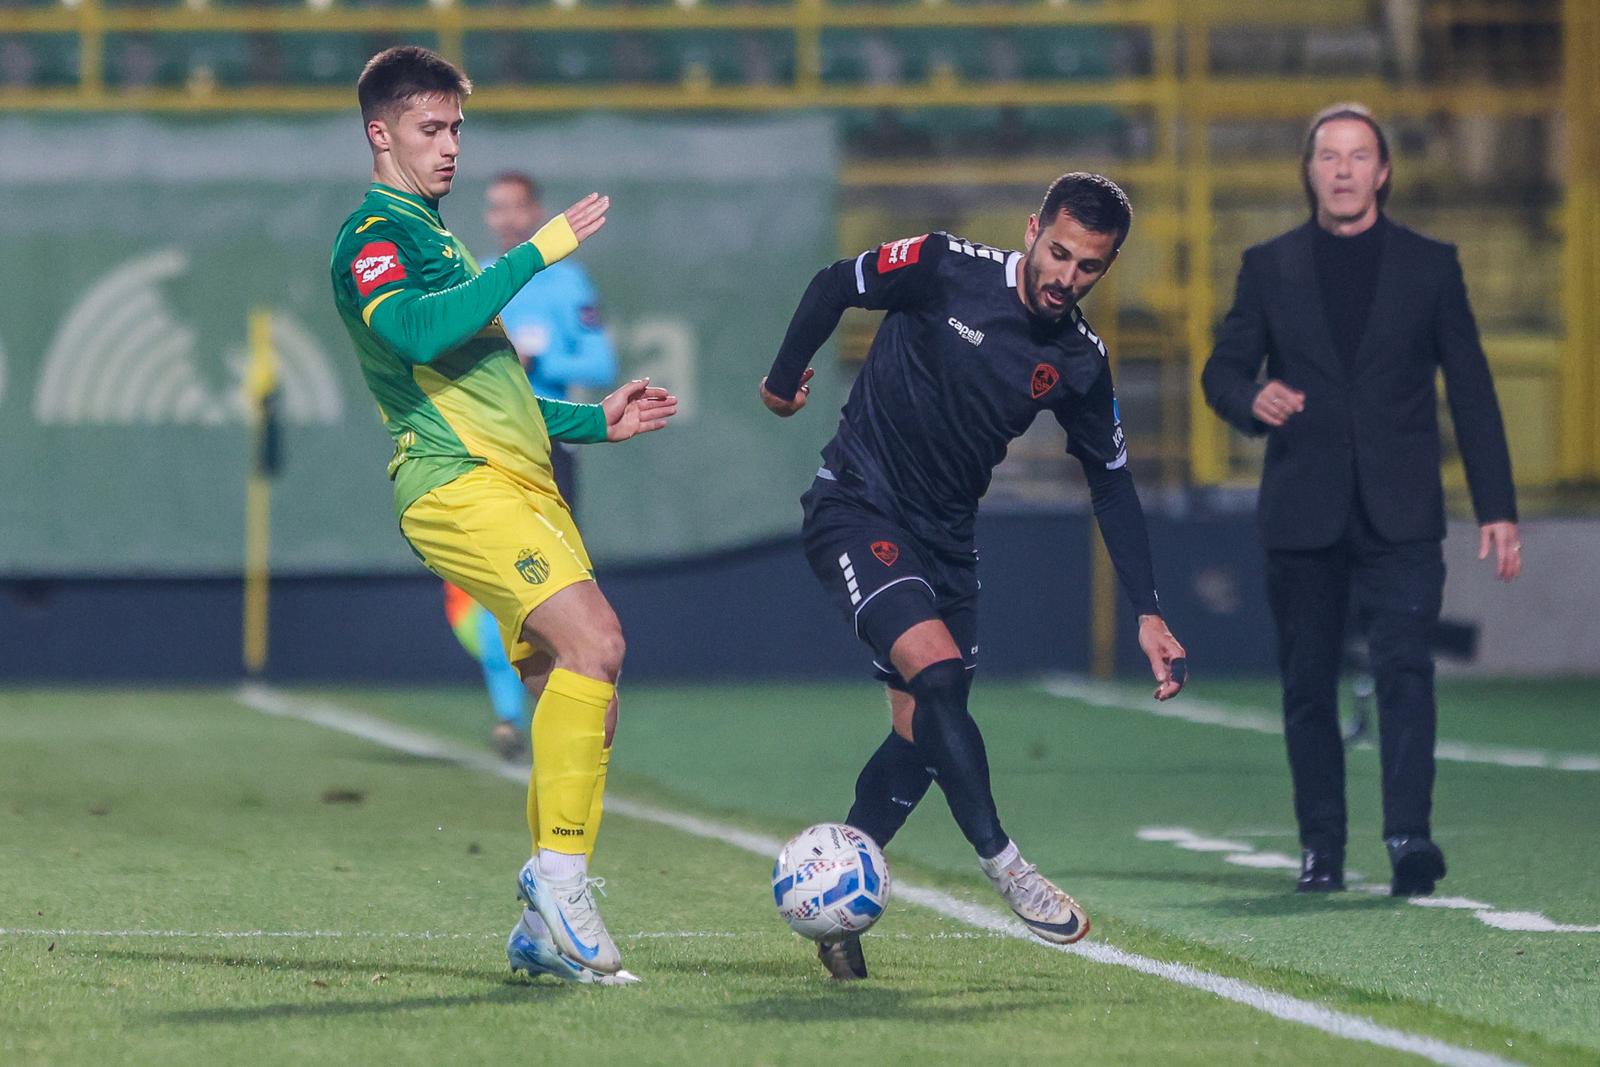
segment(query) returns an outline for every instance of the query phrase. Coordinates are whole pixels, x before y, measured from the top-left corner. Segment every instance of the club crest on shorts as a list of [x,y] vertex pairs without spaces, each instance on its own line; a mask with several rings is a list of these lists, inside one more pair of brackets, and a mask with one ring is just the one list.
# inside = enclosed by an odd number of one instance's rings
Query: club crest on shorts
[[1040,399],[1052,389],[1058,382],[1061,374],[1053,367],[1045,363],[1040,363],[1034,369],[1031,380],[1031,392],[1034,399]]
[[880,540],[872,543],[870,549],[874,556],[886,567],[892,566],[899,558],[900,551],[897,545],[891,541]]
[[515,562],[516,570],[528,584],[539,585],[546,581],[550,573],[550,564],[540,551],[529,549],[523,549]]

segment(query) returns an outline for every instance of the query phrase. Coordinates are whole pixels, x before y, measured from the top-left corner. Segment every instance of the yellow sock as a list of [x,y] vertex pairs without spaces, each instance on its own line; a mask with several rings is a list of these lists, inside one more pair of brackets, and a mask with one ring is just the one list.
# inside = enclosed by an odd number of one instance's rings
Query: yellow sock
[[595,861],[595,841],[600,835],[600,815],[605,807],[605,772],[611,765],[611,746],[606,744],[605,749],[600,749],[600,773],[595,774],[595,791],[594,800],[589,800],[589,822],[583,826],[587,832],[584,836],[584,853],[589,859],[590,864]]
[[536,848],[574,855],[587,853],[590,837],[587,827],[603,765],[605,716],[614,692],[614,685],[558,668],[552,671],[533,715],[532,730],[534,764],[529,812]]

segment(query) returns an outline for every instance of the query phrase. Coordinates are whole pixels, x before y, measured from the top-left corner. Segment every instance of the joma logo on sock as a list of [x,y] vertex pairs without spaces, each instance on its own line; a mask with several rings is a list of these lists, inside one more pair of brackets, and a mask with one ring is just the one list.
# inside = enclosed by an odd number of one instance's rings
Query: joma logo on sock
[[558,836],[582,836],[584,832],[582,829],[576,829],[557,826],[553,829],[553,833]]

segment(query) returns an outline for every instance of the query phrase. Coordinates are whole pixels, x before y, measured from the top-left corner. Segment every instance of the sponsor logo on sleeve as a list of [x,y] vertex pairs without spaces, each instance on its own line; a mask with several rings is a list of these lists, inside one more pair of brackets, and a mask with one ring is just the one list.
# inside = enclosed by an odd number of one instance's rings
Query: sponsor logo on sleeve
[[918,237],[902,239],[880,246],[877,259],[877,272],[883,274],[919,262],[922,247],[928,235],[924,234]]
[[396,245],[391,242],[382,241],[369,243],[363,247],[350,265],[358,292],[364,298],[381,285],[406,278],[406,272],[400,261]]
[[892,567],[899,557],[900,551],[897,545],[893,542],[885,540],[873,541],[870,547],[872,554],[886,567]]

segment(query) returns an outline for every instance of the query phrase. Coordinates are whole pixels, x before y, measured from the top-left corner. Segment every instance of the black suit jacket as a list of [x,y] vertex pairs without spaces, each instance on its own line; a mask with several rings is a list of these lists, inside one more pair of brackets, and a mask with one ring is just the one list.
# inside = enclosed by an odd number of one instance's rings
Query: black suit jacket
[[[1258,522],[1267,549],[1311,549],[1329,546],[1344,533],[1357,490],[1376,531],[1389,542],[1442,539],[1445,530],[1435,370],[1443,369],[1448,402],[1479,523],[1517,518],[1510,460],[1494,386],[1477,334],[1455,248],[1380,218],[1386,231],[1370,317],[1349,373],[1334,346],[1313,264],[1313,221],[1244,252],[1234,300],[1201,378],[1207,401],[1223,419],[1249,435],[1269,434],[1258,504]],[[1305,409],[1274,430],[1254,418],[1251,411],[1263,359],[1267,375],[1305,393]]]

